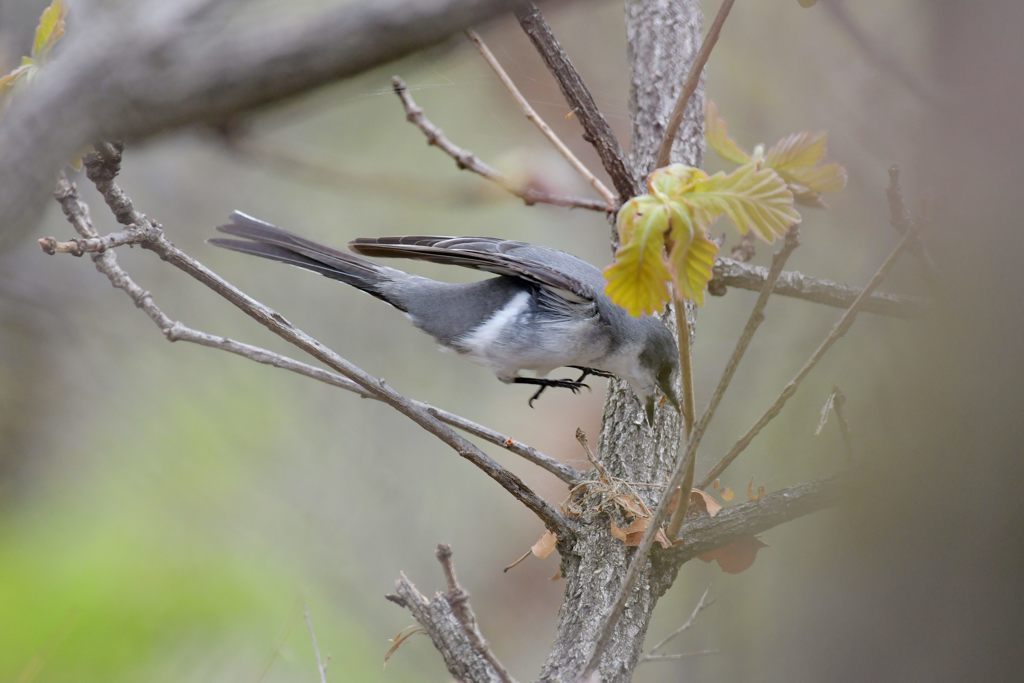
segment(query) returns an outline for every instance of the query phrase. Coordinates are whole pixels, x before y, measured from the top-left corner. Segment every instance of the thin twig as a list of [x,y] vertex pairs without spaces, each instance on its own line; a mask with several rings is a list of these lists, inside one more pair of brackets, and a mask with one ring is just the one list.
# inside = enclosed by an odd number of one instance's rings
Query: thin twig
[[683,653],[665,654],[651,654],[645,655],[640,659],[640,663],[659,661],[675,661],[689,658],[697,656],[702,656],[706,655],[719,654],[721,650],[713,649],[701,650]]
[[[693,435],[695,416],[695,396],[692,349],[692,335],[688,305],[681,297],[675,296],[674,301],[678,342],[679,363],[683,393],[681,410],[687,443],[693,442]],[[681,521],[685,516],[689,501],[689,493],[693,483],[695,467],[695,457],[682,458],[687,463],[680,485],[680,496],[673,519],[677,516]],[[669,500],[674,496],[675,487],[671,487],[662,493],[662,499]],[[668,539],[672,538],[670,525]]]
[[623,151],[609,124],[600,111],[592,95],[536,5],[532,3],[523,3],[516,8],[516,17],[555,79],[571,110],[584,129],[583,138],[594,147],[619,196],[619,201],[625,201],[642,191],[642,182],[635,177]]
[[618,199],[573,153],[537,113],[522,94],[495,56],[474,30],[467,30],[466,34],[516,102],[527,119],[536,126],[555,148],[584,179],[606,202],[613,211]]
[[699,83],[701,75],[710,55],[718,40],[723,25],[732,7],[734,0],[723,0],[718,12],[696,56],[675,104],[666,128],[664,136],[659,147],[656,164],[656,168],[664,167],[670,163],[672,149],[675,138],[682,123],[686,108]]
[[46,237],[38,239],[38,244],[45,253],[52,255],[59,253],[68,253],[74,256],[79,257],[87,253],[100,253],[119,246],[139,244],[147,239],[151,238],[156,234],[133,228],[99,237],[86,238],[67,241],[59,241],[53,237]]
[[[828,280],[812,277],[796,271],[784,271],[780,276],[773,290],[774,294],[843,309],[848,308],[860,294],[860,290]],[[753,291],[761,291],[768,275],[768,268],[742,263],[733,259],[722,257],[716,259],[713,278],[708,287],[709,294],[719,296],[724,295],[728,286]],[[863,311],[906,319],[924,316],[934,307],[928,299],[909,296],[898,296],[890,293],[874,292],[863,305]]]
[[694,426],[695,414],[695,398],[693,364],[692,347],[692,333],[690,328],[687,303],[678,295],[674,300],[679,351],[679,361],[682,387],[683,391],[681,410],[687,439],[691,434]]
[[[774,254],[767,278],[752,309],[745,326],[721,375],[707,407],[702,414],[698,423],[688,441],[684,459],[688,459],[692,466],[696,459],[696,454],[702,440],[728,387],[757,330],[764,319],[764,309],[787,260],[799,244],[797,226],[793,226],[787,233],[781,248]],[[674,512],[666,532],[670,539],[675,539],[685,518],[686,508],[682,501],[689,499],[687,495],[680,498],[680,504]],[[689,494],[689,488],[684,487],[683,491]],[[692,485],[692,471],[689,478]]]
[[[383,400],[339,374],[296,360],[270,350],[192,328],[170,318],[154,302],[150,294],[139,286],[120,266],[113,255],[98,260],[99,250],[93,256],[99,270],[106,275],[113,285],[126,293],[138,307],[142,309],[170,342],[182,341],[227,352],[266,365],[286,370],[356,394],[360,397],[377,401]],[[571,486],[583,479],[583,473],[530,446],[459,415],[420,401],[412,402],[443,422],[507,450],[544,469]],[[79,201],[76,208],[72,203],[78,201],[74,186],[63,177],[58,183],[57,196],[72,224],[81,235],[95,234],[88,216],[87,206]],[[106,239],[94,237],[86,239]]]
[[451,157],[459,168],[473,172],[493,182],[515,196],[519,197],[528,205],[542,203],[571,208],[579,208],[610,213],[615,208],[600,200],[551,194],[531,187],[523,187],[481,160],[474,154],[456,145],[446,138],[440,128],[426,118],[422,110],[412,98],[404,81],[396,76],[392,78],[393,89],[405,108],[407,120],[418,127],[426,137],[429,145],[436,146]]
[[649,653],[642,658],[649,659],[659,654],[658,651],[674,639],[693,626],[699,614],[705,609],[714,604],[714,600],[708,600],[710,589],[710,584],[704,591],[691,613],[688,619],[679,627],[650,649]]
[[509,673],[494,655],[480,630],[474,613],[469,604],[469,596],[459,583],[455,571],[451,547],[446,544],[438,544],[436,551],[436,556],[442,567],[448,587],[447,598],[453,612],[474,644],[476,648],[488,661],[498,674],[502,682],[509,683],[513,680]]
[[[142,243],[144,247],[204,284],[277,335],[316,358],[411,419],[486,473],[536,514],[555,533],[571,535],[571,525],[558,511],[538,496],[521,480],[424,409],[397,392],[383,381],[368,374],[290,323],[278,313],[244,293],[170,243],[160,232],[157,237]],[[100,146],[98,152],[86,155],[86,170],[120,223],[159,231],[159,227],[135,209],[133,203],[114,181],[120,166],[120,148],[116,146]],[[66,212],[74,212],[80,205],[77,195],[65,180],[66,187],[58,189]],[[138,294],[144,303],[152,301],[147,292]],[[102,260],[113,253],[108,251],[95,257]]]
[[719,462],[714,465],[698,486],[705,489],[742,453],[761,430],[779,414],[786,403],[806,377],[837,340],[842,337],[852,325],[863,304],[888,273],[901,253],[916,239],[917,230],[911,228],[890,253],[857,298],[843,314],[819,346],[764,413]]
[[322,659],[308,604],[304,606],[304,618],[312,643],[320,679],[320,683],[327,683],[327,666],[329,662],[329,656],[327,660]]

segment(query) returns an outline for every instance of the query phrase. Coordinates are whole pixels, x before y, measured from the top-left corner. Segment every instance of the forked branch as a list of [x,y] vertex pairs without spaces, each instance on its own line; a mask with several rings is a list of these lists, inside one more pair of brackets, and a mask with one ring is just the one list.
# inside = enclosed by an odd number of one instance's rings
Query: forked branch
[[[120,148],[103,144],[97,152],[86,156],[87,172],[120,222],[128,226],[137,226],[145,236],[138,243],[206,285],[282,338],[317,358],[364,391],[398,410],[450,446],[460,455],[476,465],[537,514],[548,528],[560,534],[571,534],[570,525],[560,513],[538,496],[517,477],[447,426],[425,406],[402,396],[381,380],[369,375],[291,324],[277,313],[245,294],[173,245],[164,236],[160,227],[136,209],[131,201],[114,181],[120,167]],[[95,252],[94,260],[115,286],[125,290],[171,339],[180,328],[153,304],[152,297],[133,282],[117,265],[112,251]],[[58,186],[58,198],[69,220],[83,238],[92,239],[97,236],[90,223],[85,205],[80,201],[74,188],[65,178]],[[233,351],[243,350],[238,345]]]
[[421,593],[403,573],[397,582],[395,593],[385,596],[388,600],[408,610],[427,633],[442,656],[450,673],[459,681],[514,683],[514,679],[495,657],[478,626],[475,615],[468,601],[468,595],[459,583],[455,574],[451,548],[443,544],[438,546],[436,556],[444,572],[448,589],[445,593],[437,593],[430,599]]
[[597,106],[592,95],[536,5],[532,3],[524,3],[516,8],[516,15],[523,30],[528,36],[557,82],[573,113],[584,129],[584,139],[594,147],[619,196],[620,203],[634,196],[642,190],[642,184],[634,176],[623,151],[609,124]]
[[404,81],[395,75],[392,80],[393,90],[401,101],[406,112],[407,120],[419,128],[427,139],[428,144],[437,147],[454,159],[458,168],[471,171],[493,182],[511,194],[520,198],[528,205],[540,203],[571,208],[580,208],[611,213],[615,209],[604,201],[553,194],[514,182],[504,174],[484,162],[471,152],[452,143],[435,124],[426,118],[423,111],[412,98]]

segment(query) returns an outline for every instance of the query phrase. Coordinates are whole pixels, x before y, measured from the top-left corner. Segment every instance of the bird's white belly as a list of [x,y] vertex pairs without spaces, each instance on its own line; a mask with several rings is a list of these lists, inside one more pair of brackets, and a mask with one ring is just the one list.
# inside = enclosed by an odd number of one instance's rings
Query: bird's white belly
[[[508,381],[524,370],[532,371],[541,376],[560,366],[580,363],[573,350],[566,345],[566,340],[574,338],[569,329],[549,330],[552,341],[558,342],[553,348],[537,339],[527,340],[523,332],[531,323],[524,317],[530,317],[531,295],[525,291],[516,294],[503,306],[458,341],[458,348],[473,360],[488,367],[502,380]],[[577,324],[569,321],[564,324],[567,329]]]

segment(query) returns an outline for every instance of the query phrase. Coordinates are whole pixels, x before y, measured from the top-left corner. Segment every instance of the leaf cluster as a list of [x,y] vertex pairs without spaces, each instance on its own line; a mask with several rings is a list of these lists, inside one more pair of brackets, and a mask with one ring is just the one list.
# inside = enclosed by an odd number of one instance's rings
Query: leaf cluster
[[708,145],[726,159],[740,165],[732,171],[710,175],[699,169],[677,163],[656,170],[647,178],[647,192],[626,202],[617,213],[617,226],[620,242],[613,264],[605,269],[607,296],[634,316],[659,312],[671,299],[670,282],[677,296],[703,306],[705,290],[710,279],[719,245],[708,236],[709,227],[724,214],[743,236],[752,233],[769,243],[801,220],[794,203],[818,207],[825,206],[820,194],[841,190],[846,184],[846,172],[838,163],[822,163],[827,150],[827,135],[802,132],[787,136],[765,151],[760,145],[750,154],[729,136],[727,126],[713,103],[707,104],[706,131]]

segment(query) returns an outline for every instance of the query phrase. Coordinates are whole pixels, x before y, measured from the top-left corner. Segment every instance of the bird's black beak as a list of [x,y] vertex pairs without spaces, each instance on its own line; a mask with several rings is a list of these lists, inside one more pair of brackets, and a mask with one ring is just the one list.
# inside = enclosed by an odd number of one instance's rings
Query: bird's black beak
[[[647,425],[653,427],[654,423],[656,409],[658,401],[656,396],[653,394],[647,397],[644,406]],[[681,412],[679,401],[674,387],[669,384],[663,387],[659,384],[659,388],[661,388],[667,401],[677,412]]]

